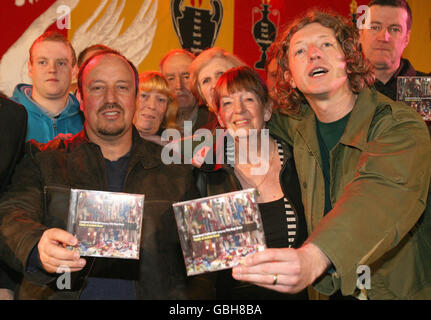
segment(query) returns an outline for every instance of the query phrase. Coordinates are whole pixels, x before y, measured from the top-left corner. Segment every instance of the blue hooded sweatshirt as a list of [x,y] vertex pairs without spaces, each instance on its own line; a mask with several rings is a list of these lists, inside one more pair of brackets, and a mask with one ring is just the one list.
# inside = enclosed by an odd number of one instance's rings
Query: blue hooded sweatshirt
[[68,134],[70,133],[74,135],[83,129],[83,122],[84,118],[79,106],[79,103],[74,95],[70,94],[65,108],[59,115],[55,116],[51,115],[32,99],[32,85],[24,84],[20,84],[16,86],[11,99],[18,103],[23,105],[27,109],[28,117],[27,132],[26,141],[33,139],[41,143],[47,143],[59,134]]

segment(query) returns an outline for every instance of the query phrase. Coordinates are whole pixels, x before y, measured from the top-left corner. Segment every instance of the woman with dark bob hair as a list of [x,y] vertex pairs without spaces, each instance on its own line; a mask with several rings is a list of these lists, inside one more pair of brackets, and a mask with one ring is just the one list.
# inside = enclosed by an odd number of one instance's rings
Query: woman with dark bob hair
[[233,268],[233,278],[280,292],[295,293],[312,284],[321,293],[332,298],[387,299],[431,299],[431,216],[428,193],[431,177],[431,143],[426,125],[416,111],[402,103],[395,102],[377,92],[371,85],[374,79],[370,66],[360,50],[357,31],[339,16],[320,12],[310,12],[291,24],[283,34],[279,43],[278,60],[278,90],[284,115],[275,111],[268,125],[270,132],[292,145],[302,196],[309,236],[300,248],[267,249],[247,257],[244,265]]
[[[229,140],[233,145],[233,149],[227,142],[224,152],[225,158],[224,164],[213,167],[206,165],[197,170],[197,181],[202,196],[208,196],[250,188],[255,188],[259,195],[257,200],[261,215],[264,229],[267,247],[271,248],[300,247],[306,237],[306,227],[300,193],[300,188],[291,149],[284,141],[275,136],[269,135],[265,127],[266,122],[270,119],[272,111],[272,102],[266,85],[257,72],[246,66],[240,66],[226,71],[218,80],[213,93],[213,109],[217,116],[220,126],[227,129]],[[232,278],[231,270],[217,272],[216,293],[217,299],[308,299],[307,291],[303,290],[296,294],[288,294],[280,293],[256,286],[236,281]],[[250,155],[250,150],[257,150],[257,156]]]

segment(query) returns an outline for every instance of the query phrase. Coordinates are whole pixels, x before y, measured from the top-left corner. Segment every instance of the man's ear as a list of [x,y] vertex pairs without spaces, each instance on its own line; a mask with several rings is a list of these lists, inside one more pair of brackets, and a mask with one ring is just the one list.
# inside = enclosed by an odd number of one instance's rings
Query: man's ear
[[31,79],[32,77],[32,64],[29,58],[27,66],[28,70],[28,75]]
[[408,30],[406,36],[405,41],[404,43],[405,45],[404,50],[408,45],[410,40],[411,30]]
[[84,112],[83,107],[83,100],[81,90],[77,89],[79,90],[77,90],[75,95],[80,105],[80,109],[83,113]]
[[77,81],[77,77],[79,70],[77,62],[72,68],[72,72],[71,75],[72,79],[72,83],[78,82]]
[[296,88],[296,85],[293,79],[294,78],[290,76],[290,72],[289,71],[285,71],[283,75],[286,82],[288,82],[291,86],[292,88]]

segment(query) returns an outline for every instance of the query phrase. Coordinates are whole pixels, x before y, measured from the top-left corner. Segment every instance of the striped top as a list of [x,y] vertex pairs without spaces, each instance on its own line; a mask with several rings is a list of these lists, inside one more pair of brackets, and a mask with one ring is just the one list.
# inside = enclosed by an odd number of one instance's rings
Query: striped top
[[[289,201],[286,197],[283,197],[283,201],[282,205],[284,212],[280,213],[283,215],[282,220],[285,227],[283,230],[287,232],[288,240],[288,247],[292,247],[294,245],[297,238],[297,233],[298,223],[296,215]],[[226,145],[226,149],[227,163],[233,167],[235,156],[235,147],[232,139],[228,139]],[[284,153],[283,148],[280,142],[275,139],[277,145],[278,153],[281,165],[283,168],[284,157]],[[269,203],[259,204],[259,206],[264,208],[279,201],[281,201],[281,199],[274,201]],[[274,215],[278,213],[272,212],[270,213]],[[271,225],[266,227],[268,227],[272,229]],[[281,221],[279,218],[277,221]]]
[[[288,235],[289,247],[291,247],[294,243],[296,238],[297,230],[297,219],[294,211],[293,210],[289,201],[285,196],[283,199],[284,201],[284,205],[286,224]],[[276,140],[277,145],[278,149],[279,159],[280,157],[281,167],[283,164],[284,158],[284,154],[282,146],[280,142]]]

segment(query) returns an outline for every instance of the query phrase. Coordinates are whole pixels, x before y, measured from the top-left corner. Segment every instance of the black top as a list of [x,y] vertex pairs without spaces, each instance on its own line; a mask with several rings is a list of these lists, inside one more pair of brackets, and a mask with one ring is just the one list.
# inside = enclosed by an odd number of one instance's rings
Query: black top
[[281,199],[271,202],[258,204],[261,215],[266,242],[268,248],[285,248],[289,247],[288,235],[286,231],[286,216],[284,212],[284,198],[279,198]]
[[385,85],[380,81],[376,79],[375,86],[376,90],[390,98],[395,101],[397,97],[397,77],[402,76],[423,76],[428,75],[422,72],[416,71],[407,59],[401,59],[399,68],[398,69],[391,78]]
[[[4,191],[9,182],[16,165],[22,157],[25,140],[27,124],[27,113],[24,107],[4,97],[0,97],[0,148],[1,152],[0,163],[0,194]],[[0,260],[0,288],[4,288],[14,290],[16,286],[21,280],[22,275],[11,269]]]
[[[304,300],[308,299],[307,291],[306,289],[297,294],[286,294],[256,286],[249,283],[237,281],[231,277],[232,269],[217,272],[217,299],[226,299],[269,300]],[[286,248],[290,246],[288,238],[287,225],[286,221],[285,198],[281,198],[272,202],[258,204],[261,215],[265,236],[266,243],[268,248]]]
[[[130,270],[136,269],[135,260],[100,258],[96,258],[86,285],[80,297],[81,300],[134,300],[136,297],[133,282],[130,278]],[[116,161],[112,161],[105,159],[109,190],[112,192],[120,192],[122,191],[128,165],[130,158],[130,152]],[[107,265],[115,264],[121,267],[114,270],[124,270],[124,272],[120,272],[116,274],[111,273],[114,268],[108,268]]]
[[331,170],[330,165],[330,152],[338,143],[340,139],[343,134],[349,118],[351,113],[349,112],[346,116],[336,121],[329,123],[325,123],[321,122],[316,118],[316,132],[318,140],[322,162],[322,166],[325,185],[325,207],[324,214],[327,214],[332,208],[330,197],[330,174]]

